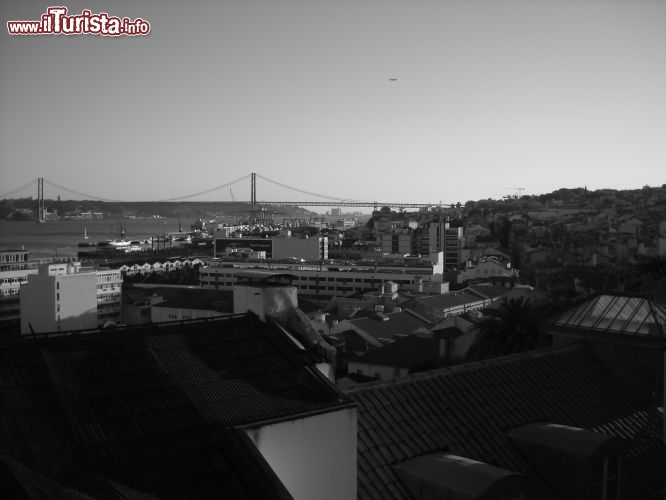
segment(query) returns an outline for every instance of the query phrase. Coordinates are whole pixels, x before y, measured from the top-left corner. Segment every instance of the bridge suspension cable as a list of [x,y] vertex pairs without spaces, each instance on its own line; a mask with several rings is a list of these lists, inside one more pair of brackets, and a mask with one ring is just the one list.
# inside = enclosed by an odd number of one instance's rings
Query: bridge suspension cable
[[84,198],[88,200],[94,200],[112,202],[122,202],[122,200],[111,199],[107,198],[103,198],[84,193],[62,186],[54,182],[44,178],[44,182],[52,186],[70,193],[75,194]]
[[5,199],[10,196],[34,185],[35,181],[31,179],[31,181],[22,186],[4,194],[0,195],[0,199]]
[[341,198],[337,198],[319,194],[312,192],[293,187],[265,177],[259,174],[255,174],[263,180],[287,189],[311,196],[321,198],[326,200],[343,202],[354,203],[364,203],[363,201],[357,200]]
[[202,191],[183,196],[159,200],[155,201],[166,202],[178,201],[197,196],[199,196],[213,192],[227,187],[240,182],[246,180],[250,177],[250,173],[233,181]]

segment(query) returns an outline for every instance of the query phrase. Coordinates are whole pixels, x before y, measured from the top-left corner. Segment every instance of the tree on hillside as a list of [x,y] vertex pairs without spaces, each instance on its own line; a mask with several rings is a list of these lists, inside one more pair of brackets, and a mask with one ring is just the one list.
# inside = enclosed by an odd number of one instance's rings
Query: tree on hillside
[[523,296],[502,301],[498,307],[490,308],[485,311],[485,317],[476,325],[477,335],[466,356],[466,361],[476,361],[525,351],[547,346],[549,343],[547,338],[540,329],[541,315]]

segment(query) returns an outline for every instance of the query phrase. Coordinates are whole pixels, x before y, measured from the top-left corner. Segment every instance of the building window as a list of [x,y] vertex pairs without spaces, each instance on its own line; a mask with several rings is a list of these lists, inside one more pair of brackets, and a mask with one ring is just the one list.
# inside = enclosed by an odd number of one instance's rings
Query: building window
[[601,500],[615,500],[619,499],[620,475],[620,456],[614,456],[605,459],[593,462],[592,467],[592,493],[590,498]]

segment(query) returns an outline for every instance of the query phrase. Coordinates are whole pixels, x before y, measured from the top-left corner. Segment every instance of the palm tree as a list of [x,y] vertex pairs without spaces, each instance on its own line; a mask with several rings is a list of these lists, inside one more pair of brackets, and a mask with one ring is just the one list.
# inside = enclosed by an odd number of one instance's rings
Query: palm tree
[[540,329],[541,317],[538,310],[532,307],[529,301],[522,297],[502,300],[498,307],[486,309],[484,318],[476,324],[477,335],[466,355],[466,361],[473,361],[491,358],[530,350],[548,345],[546,337]]

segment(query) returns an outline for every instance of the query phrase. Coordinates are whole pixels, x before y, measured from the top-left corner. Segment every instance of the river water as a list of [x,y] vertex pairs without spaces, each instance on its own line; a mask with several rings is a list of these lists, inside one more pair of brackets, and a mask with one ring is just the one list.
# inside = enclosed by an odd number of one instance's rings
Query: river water
[[[29,250],[29,258],[34,259],[57,257],[75,257],[80,249],[77,245],[82,242],[93,243],[114,239],[120,239],[118,227],[118,221],[108,220],[58,220],[40,224],[35,222],[25,221],[0,221],[0,249],[24,249]],[[179,219],[158,218],[157,219],[123,219],[126,230],[124,239],[135,240],[144,240],[151,236],[162,235],[179,230]],[[183,229],[190,230],[189,223],[182,222]],[[88,233],[88,240],[84,239],[84,231]]]

